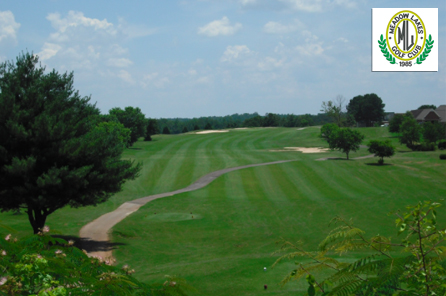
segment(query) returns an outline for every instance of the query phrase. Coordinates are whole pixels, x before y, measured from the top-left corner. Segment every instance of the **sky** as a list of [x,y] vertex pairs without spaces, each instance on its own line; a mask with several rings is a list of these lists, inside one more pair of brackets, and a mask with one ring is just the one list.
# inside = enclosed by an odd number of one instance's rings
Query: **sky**
[[[115,107],[138,106],[146,116],[152,118],[188,118],[204,116],[221,116],[238,113],[318,114],[323,101],[333,100],[340,95],[348,101],[358,95],[375,93],[382,98],[387,112],[403,112],[417,108],[423,104],[446,104],[446,15],[446,0],[416,1],[312,0],[184,0],[114,1],[110,0],[78,1],[45,0],[35,1],[1,0],[0,9],[0,62],[15,60],[21,52],[31,52],[38,55],[41,63],[48,71],[54,69],[60,73],[74,72],[74,86],[82,96],[91,96],[91,101],[104,113]],[[438,8],[438,36],[433,49],[438,51],[438,72],[371,72],[372,24],[371,9],[389,7],[419,8]]]

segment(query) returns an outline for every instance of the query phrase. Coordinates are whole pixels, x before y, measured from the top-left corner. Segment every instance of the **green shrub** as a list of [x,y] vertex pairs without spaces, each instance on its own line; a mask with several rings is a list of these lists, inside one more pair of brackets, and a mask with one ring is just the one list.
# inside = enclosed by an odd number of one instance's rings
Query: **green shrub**
[[442,150],[446,149],[446,140],[443,140],[439,142],[438,145],[438,149]]
[[49,229],[46,225],[39,233],[20,240],[9,234],[4,238],[0,238],[0,295],[37,295],[41,296],[48,295],[54,296],[77,295],[185,295],[185,289],[192,289],[181,279],[169,277],[165,283],[152,286],[139,282],[132,275],[135,271],[126,265],[122,269],[112,265],[115,261],[111,258],[89,257],[85,250],[81,250],[74,246],[74,242],[59,238],[55,238],[49,235]]
[[427,143],[426,142],[419,144],[415,144],[409,147],[409,144],[408,147],[414,151],[434,151],[436,150],[436,146],[435,143]]

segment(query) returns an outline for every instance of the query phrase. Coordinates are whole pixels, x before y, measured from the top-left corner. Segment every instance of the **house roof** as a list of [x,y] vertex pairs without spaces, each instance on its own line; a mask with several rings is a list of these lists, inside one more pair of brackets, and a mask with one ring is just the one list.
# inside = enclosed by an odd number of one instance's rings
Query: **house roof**
[[436,113],[440,116],[441,120],[439,121],[444,122],[446,122],[446,105],[441,105],[435,109]]
[[415,110],[412,110],[411,112],[416,120],[417,118],[418,120],[418,117],[423,110],[433,110],[431,109],[419,109]]
[[433,109],[419,109],[417,110],[413,110],[411,111],[414,117],[417,121],[426,121],[437,120],[441,121],[442,119],[440,115]]

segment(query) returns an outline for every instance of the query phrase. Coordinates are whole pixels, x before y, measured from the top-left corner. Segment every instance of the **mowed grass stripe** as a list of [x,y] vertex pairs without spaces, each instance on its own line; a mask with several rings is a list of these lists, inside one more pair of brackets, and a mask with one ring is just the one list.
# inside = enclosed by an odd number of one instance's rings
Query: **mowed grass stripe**
[[199,141],[199,139],[193,139],[188,134],[182,137],[188,138],[186,142],[182,142],[181,145],[175,146],[175,150],[173,150],[169,153],[171,157],[161,164],[157,171],[158,176],[157,181],[154,188],[154,192],[160,193],[182,188],[190,184],[182,184],[176,181],[179,174],[183,175],[183,173],[187,175],[187,171],[181,170],[183,162],[187,159],[188,156],[189,149],[192,144]]
[[274,176],[273,169],[272,167],[276,166],[280,166],[280,163],[275,165],[260,167],[255,168],[255,174],[259,182],[258,182],[260,186],[263,190],[266,197],[271,201],[278,207],[283,207],[291,204],[290,200],[287,194],[285,194],[284,189],[281,185],[285,182],[278,182],[278,177],[284,177],[282,176]]
[[174,161],[182,161],[184,154],[184,149],[193,143],[187,135],[183,135],[179,136],[170,136],[173,138],[178,138],[178,141],[174,141],[168,148],[169,148],[161,157],[157,155],[151,158],[152,161],[151,166],[151,170],[144,182],[146,187],[150,188],[150,194],[154,194],[166,192],[180,188],[179,185],[174,183],[175,177],[181,165],[182,164]]
[[[191,143],[187,148],[184,154],[185,157],[180,167],[179,168],[179,172],[176,176],[175,180],[175,184],[177,184],[181,187],[186,187],[194,182],[193,177],[193,173],[197,164],[197,160],[194,156],[194,152],[196,151],[198,146],[201,144],[202,140],[197,137],[196,139],[190,138],[189,140]],[[194,137],[195,135],[190,136]]]
[[[170,159],[165,155],[174,155],[180,148],[183,144],[189,140],[185,137],[177,136],[169,136],[171,137],[163,136],[156,140],[158,141],[146,142],[142,142],[146,145],[139,144],[139,148],[143,149],[147,149],[146,153],[142,159],[143,165],[140,175],[136,180],[127,182],[124,186],[124,193],[128,196],[133,196],[130,200],[156,193],[161,193],[154,190],[161,174],[160,172],[164,169],[166,162]],[[118,194],[114,197],[120,197],[122,193]],[[158,151],[152,154],[151,154],[152,151]],[[174,185],[172,181],[171,185]]]
[[[192,180],[196,180],[210,172],[211,164],[210,165],[210,160],[206,153],[206,149],[207,150],[209,145],[212,140],[212,138],[203,139],[202,137],[200,144],[197,147],[194,156],[195,162],[196,160],[196,165],[194,166],[194,170],[189,173],[192,175]],[[196,136],[200,136],[202,135],[198,135]]]
[[255,207],[256,211],[247,210],[243,215],[248,217],[252,221],[258,221],[254,224],[248,225],[245,230],[245,235],[249,236],[252,231],[251,227],[259,227],[264,224],[265,220],[271,219],[272,222],[281,226],[285,226],[281,220],[283,217],[281,209],[289,205],[288,201],[283,202],[279,202],[270,197],[275,195],[275,192],[268,191],[269,187],[260,186],[262,182],[267,182],[262,178],[264,174],[255,171],[265,167],[256,167],[254,168],[249,168],[239,171],[242,177],[244,190],[246,193],[251,204]]

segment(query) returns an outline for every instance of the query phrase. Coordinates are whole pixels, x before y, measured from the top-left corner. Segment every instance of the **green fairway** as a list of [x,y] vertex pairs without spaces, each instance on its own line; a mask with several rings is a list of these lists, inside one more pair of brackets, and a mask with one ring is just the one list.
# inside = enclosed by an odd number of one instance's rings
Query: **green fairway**
[[[235,166],[279,160],[297,160],[293,162],[244,169],[225,174],[203,189],[156,200],[147,204],[115,226],[112,233],[112,241],[120,244],[114,252],[119,265],[128,264],[137,271],[136,277],[150,282],[160,280],[166,274],[183,277],[203,295],[257,295],[261,293],[277,295],[303,295],[308,287],[306,283],[291,283],[280,289],[278,283],[294,266],[294,262],[282,263],[274,269],[270,268],[278,256],[271,257],[271,253],[280,247],[274,243],[282,237],[292,241],[302,240],[307,249],[314,249],[329,231],[328,222],[336,215],[353,218],[357,225],[371,235],[395,236],[394,217],[388,216],[388,212],[425,199],[437,199],[446,196],[446,162],[439,159],[440,152],[411,152],[388,133],[387,128],[362,128],[358,130],[366,135],[363,145],[370,140],[388,138],[397,146],[397,154],[390,159],[385,159],[386,166],[376,166],[377,158],[319,161],[315,159],[326,157],[346,157],[336,150],[326,153],[304,154],[297,152],[272,152],[268,150],[289,147],[328,147],[327,143],[319,137],[320,127],[312,127],[302,130],[291,128],[263,128],[232,130],[227,133],[154,136],[152,142],[137,142],[131,149],[127,149],[124,157],[144,164],[139,178],[124,185],[124,190],[99,206],[76,209],[65,208],[50,215],[47,224],[67,235],[76,235],[82,226],[101,215],[115,209],[123,202],[154,194],[176,190],[187,186],[209,172]],[[17,229],[21,233],[31,231],[26,215],[14,216],[10,213],[2,213],[0,217],[1,222]],[[351,159],[369,154],[365,147],[350,155]],[[346,261],[360,254],[347,254]],[[268,284],[268,291],[263,290],[263,284]]]

